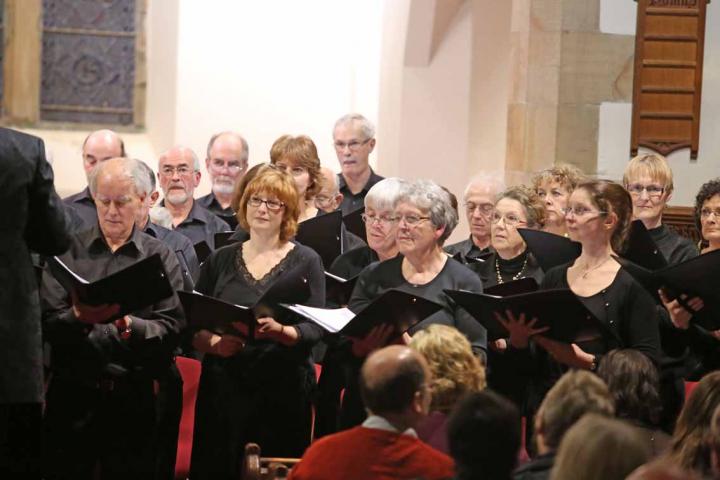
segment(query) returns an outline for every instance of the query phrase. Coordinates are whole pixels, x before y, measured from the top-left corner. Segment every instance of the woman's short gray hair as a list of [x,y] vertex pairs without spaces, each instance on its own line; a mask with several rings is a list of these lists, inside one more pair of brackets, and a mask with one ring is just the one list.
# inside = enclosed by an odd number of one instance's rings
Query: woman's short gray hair
[[407,181],[403,179],[395,177],[386,178],[378,182],[369,189],[365,197],[364,202],[365,208],[372,208],[379,211],[387,211],[393,209],[397,198],[406,186]]
[[448,237],[449,237],[458,223],[458,212],[453,206],[449,193],[442,187],[433,181],[429,180],[416,180],[407,183],[396,200],[395,205],[404,202],[409,203],[420,209],[428,212],[432,224],[437,228],[445,227],[444,231],[438,241],[441,246]]
[[124,175],[132,181],[137,195],[149,195],[153,190],[151,180],[148,176],[146,169],[140,161],[129,158],[120,157],[99,163],[91,172],[88,179],[88,186],[92,196],[96,196],[98,179],[102,174],[111,161],[122,161]]

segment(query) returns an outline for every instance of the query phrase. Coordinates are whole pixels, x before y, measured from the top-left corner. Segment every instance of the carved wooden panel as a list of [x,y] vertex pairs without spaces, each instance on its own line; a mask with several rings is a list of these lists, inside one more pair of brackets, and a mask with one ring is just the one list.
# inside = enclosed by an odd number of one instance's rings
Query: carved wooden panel
[[696,246],[701,239],[700,233],[696,227],[693,207],[675,206],[669,206],[663,213],[663,223],[681,235],[691,239],[692,239]]
[[135,82],[136,0],[43,0],[42,74],[40,115],[42,120],[94,123],[129,124],[133,122],[133,97]]
[[649,148],[664,155],[683,148],[690,148],[692,158],[697,158],[699,143],[700,111],[707,0],[638,0],[638,7],[635,58],[631,150],[632,156],[636,155],[639,147]]

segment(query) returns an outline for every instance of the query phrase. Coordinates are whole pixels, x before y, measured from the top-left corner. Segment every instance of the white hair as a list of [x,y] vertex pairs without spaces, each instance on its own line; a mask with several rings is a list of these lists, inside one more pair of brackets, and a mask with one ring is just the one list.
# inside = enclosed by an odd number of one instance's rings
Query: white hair
[[472,178],[466,187],[463,193],[463,200],[465,201],[471,189],[476,186],[481,185],[491,192],[493,197],[501,192],[505,190],[505,182],[500,174],[492,173],[480,173]]
[[445,227],[443,234],[437,241],[441,246],[450,235],[458,224],[458,212],[453,206],[449,192],[432,180],[414,180],[406,184],[396,199],[396,205],[402,202],[410,203],[419,209],[427,211],[430,217],[431,222],[436,228]]
[[181,146],[175,146],[164,152],[159,156],[158,163],[158,167],[163,158],[167,157],[171,152],[176,151],[180,152],[181,155],[189,154],[191,158],[193,163],[193,167],[194,171],[200,171],[200,162],[198,157],[193,150],[187,147]]
[[172,217],[168,209],[159,205],[156,205],[150,209],[149,214],[151,222],[171,230],[173,228]]
[[[131,180],[138,195],[147,195],[152,193],[153,188],[147,174],[147,170],[139,160],[122,157],[111,159],[123,163],[122,175]],[[100,162],[90,173],[88,179],[88,186],[92,196],[96,196],[98,179],[113,162],[112,161]]]
[[355,125],[356,123],[366,140],[369,139],[374,138],[375,134],[375,127],[367,118],[360,114],[356,113],[350,113],[339,118],[335,123],[333,130],[334,132],[340,125]]
[[369,189],[364,199],[364,204],[366,208],[370,207],[380,211],[392,210],[398,197],[408,182],[403,179],[395,177],[386,178],[378,182]]

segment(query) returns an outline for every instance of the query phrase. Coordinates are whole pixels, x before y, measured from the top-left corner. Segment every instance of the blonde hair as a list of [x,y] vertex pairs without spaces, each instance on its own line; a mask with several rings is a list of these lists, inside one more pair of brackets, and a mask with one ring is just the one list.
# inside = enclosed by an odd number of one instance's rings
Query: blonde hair
[[631,183],[630,179],[640,175],[645,174],[651,178],[662,183],[665,190],[668,194],[673,191],[673,173],[665,157],[657,154],[642,154],[631,159],[626,168],[623,177],[623,183],[626,188]]
[[588,414],[583,417],[567,432],[562,441],[550,476],[550,480],[623,480],[638,467],[644,464],[650,459],[652,454],[650,446],[643,438],[637,429],[619,420],[593,414]]
[[447,413],[451,410],[457,401],[466,393],[477,392],[485,388],[486,384],[485,370],[477,357],[473,354],[470,343],[466,337],[455,328],[445,325],[433,324],[414,334],[409,346],[423,355],[427,361],[433,375],[433,381],[431,385],[432,399],[431,409]]
[[537,191],[541,183],[548,182],[557,182],[570,193],[581,183],[586,180],[584,173],[577,167],[573,165],[561,163],[537,173],[533,176],[532,181],[533,188]]
[[287,174],[275,168],[260,168],[257,174],[246,186],[238,203],[237,218],[240,225],[244,230],[249,231],[249,226],[247,220],[247,207],[250,197],[260,193],[271,197],[275,197],[285,205],[282,213],[283,217],[281,223],[279,237],[281,241],[286,241],[295,236],[297,230],[300,207],[299,197],[293,179]]

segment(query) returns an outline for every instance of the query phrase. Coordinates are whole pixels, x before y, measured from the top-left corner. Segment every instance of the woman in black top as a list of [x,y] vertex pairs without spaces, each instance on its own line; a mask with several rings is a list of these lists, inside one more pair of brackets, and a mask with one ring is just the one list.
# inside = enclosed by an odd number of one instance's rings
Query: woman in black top
[[612,257],[621,251],[629,229],[632,207],[630,196],[621,186],[613,182],[600,180],[583,183],[572,193],[567,210],[566,221],[570,237],[582,244],[582,253],[573,263],[553,268],[546,273],[540,289],[569,288],[606,328],[604,336],[584,342],[569,344],[558,342],[542,335],[543,329],[534,328],[531,323],[510,314],[502,320],[510,332],[510,343],[514,352],[529,354],[530,338],[535,348],[533,357],[527,363],[536,369],[530,378],[532,382],[529,403],[530,412],[537,407],[547,391],[567,367],[595,370],[601,356],[613,348],[635,348],[657,364],[660,345],[657,312],[653,299]]
[[[438,323],[454,326],[468,337],[475,353],[484,357],[486,346],[486,333],[484,328],[445,294],[443,289],[462,289],[475,292],[482,292],[482,284],[477,275],[460,263],[452,260],[443,252],[442,245],[457,224],[458,220],[457,211],[453,209],[448,193],[432,181],[416,181],[408,184],[397,200],[393,217],[397,225],[397,244],[401,256],[382,262],[372,264],[361,273],[350,301],[349,308],[358,312],[389,289],[402,290],[435,302],[443,306],[442,310],[425,319],[409,330],[410,334],[431,324]],[[368,353],[390,341],[391,328],[382,326],[372,330],[366,338],[353,341],[351,349],[355,364],[358,368]],[[355,381],[349,384],[343,401],[342,424],[347,427],[361,422],[365,416]]]
[[[516,229],[520,228],[541,229],[546,215],[544,204],[535,191],[523,186],[516,186],[509,188],[498,195],[491,218],[491,240],[492,254],[480,265],[479,272],[485,289],[501,284],[528,277],[534,278],[539,284],[544,274]],[[488,384],[494,390],[512,400],[522,412],[526,388],[525,383],[517,381],[518,373],[511,357],[507,359],[504,353],[507,348],[507,340],[499,339],[491,344],[488,353]]]
[[[322,337],[322,330],[313,323],[302,321],[291,326],[283,325],[271,317],[259,318],[255,342],[246,344],[240,337],[229,335],[220,336],[205,330],[195,332],[192,346],[205,354],[198,394],[192,458],[192,478],[238,478],[245,444],[252,441],[260,444],[265,454],[273,456],[299,457],[310,441],[311,399],[315,384],[311,353],[312,346]],[[221,248],[212,254],[204,264],[196,288],[200,292],[241,305],[252,305],[277,278],[295,269],[301,270],[308,280],[311,293],[307,305],[324,306],[324,274],[319,256],[310,249],[288,241],[295,233],[300,206],[292,178],[280,171],[268,168],[259,172],[246,188],[239,204],[238,219],[241,225],[251,233],[250,240]]]

